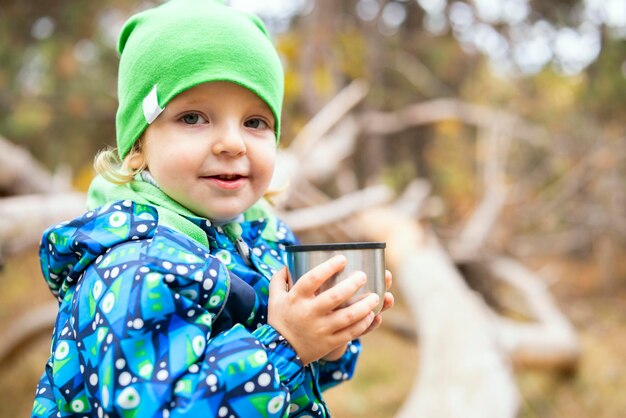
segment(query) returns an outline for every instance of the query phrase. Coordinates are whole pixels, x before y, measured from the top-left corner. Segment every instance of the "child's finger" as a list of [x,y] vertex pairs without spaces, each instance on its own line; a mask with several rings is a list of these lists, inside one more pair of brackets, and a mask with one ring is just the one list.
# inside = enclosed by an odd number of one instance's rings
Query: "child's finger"
[[333,310],[349,299],[366,283],[367,279],[365,273],[359,271],[352,274],[347,278],[321,293],[316,297],[316,310],[321,313],[325,313]]
[[353,325],[369,315],[377,305],[379,300],[378,295],[372,293],[363,299],[347,307],[337,310],[330,315],[329,316],[328,320],[334,332],[347,328]]
[[287,292],[289,288],[289,276],[288,272],[287,267],[283,267],[274,274],[271,279],[269,285],[269,291],[270,297],[282,294]]
[[355,339],[359,337],[365,333],[370,327],[374,321],[377,316],[370,310],[364,317],[350,325],[336,332],[333,336],[339,340],[337,341],[350,341]]
[[383,306],[379,314],[385,311],[390,308],[394,306],[395,299],[392,293],[388,292],[386,292],[384,296],[384,299]]
[[379,327],[382,323],[383,320],[382,315],[378,314],[379,315],[376,315],[374,319],[367,329],[360,336],[365,335],[373,331]]
[[379,313],[375,317],[371,324],[368,328],[362,335],[368,334],[369,333],[377,328],[381,325],[383,319],[381,314],[388,309],[392,307],[394,303],[394,298],[392,293],[386,292],[384,299],[383,307]]
[[293,287],[293,291],[309,296],[314,295],[319,288],[324,282],[343,269],[347,262],[346,256],[338,255],[326,261],[315,267],[298,279],[296,283]]
[[392,275],[390,271],[388,270],[385,271],[385,276],[386,290],[388,290],[391,288],[392,284]]

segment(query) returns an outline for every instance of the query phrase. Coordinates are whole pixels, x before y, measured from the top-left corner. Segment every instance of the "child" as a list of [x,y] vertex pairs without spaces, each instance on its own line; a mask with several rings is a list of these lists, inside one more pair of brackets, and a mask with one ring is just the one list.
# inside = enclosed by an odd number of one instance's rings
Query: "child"
[[[101,175],[93,181],[88,196],[89,211],[75,220],[54,226],[44,234],[40,251],[43,274],[60,304],[51,347],[51,355],[37,389],[32,416],[217,417],[241,417],[330,416],[320,392],[352,375],[361,346],[356,338],[380,325],[381,316],[372,314],[378,298],[373,294],[346,308],[338,309],[366,280],[364,273],[354,273],[349,280],[317,295],[318,286],[345,266],[345,259],[339,256],[314,268],[293,286],[285,270],[284,247],[297,241],[288,228],[272,214],[263,198],[272,177],[279,131],[283,85],[282,65],[260,20],[213,0],[174,0],[132,17],[123,27],[120,38],[119,105],[116,121],[118,150],[101,153],[95,161]],[[393,297],[387,292],[384,309],[393,306]]]

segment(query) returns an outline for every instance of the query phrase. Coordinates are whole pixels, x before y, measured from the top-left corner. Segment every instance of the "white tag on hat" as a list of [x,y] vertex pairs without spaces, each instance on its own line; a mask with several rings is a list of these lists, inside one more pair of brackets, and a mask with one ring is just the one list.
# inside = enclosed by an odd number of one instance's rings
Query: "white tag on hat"
[[143,103],[143,112],[146,120],[148,124],[152,123],[164,109],[159,107],[157,95],[157,85],[155,84],[149,94],[144,98]]

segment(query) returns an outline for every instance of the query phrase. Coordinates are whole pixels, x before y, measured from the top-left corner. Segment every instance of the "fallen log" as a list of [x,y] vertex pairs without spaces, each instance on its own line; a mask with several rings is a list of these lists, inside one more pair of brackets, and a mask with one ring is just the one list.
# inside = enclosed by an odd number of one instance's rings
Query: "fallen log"
[[411,127],[425,125],[447,120],[459,120],[468,125],[489,129],[493,127],[495,122],[508,127],[509,132],[513,132],[515,137],[537,146],[543,146],[551,137],[544,127],[529,122],[516,115],[500,109],[495,109],[466,102],[451,98],[441,98],[413,104],[401,109],[387,112],[379,111],[367,111],[359,114],[360,126],[364,126],[363,133],[371,135],[392,135]]
[[14,144],[0,136],[0,195],[16,195],[38,193],[48,193],[69,190],[69,183],[67,179],[58,177],[52,174],[44,167],[25,149]]
[[389,187],[382,186],[375,186],[348,194],[329,202],[305,208],[282,213],[281,218],[295,231],[302,231],[321,227],[330,223],[339,221],[364,208],[376,206],[389,202],[393,196],[393,192]]
[[387,242],[387,260],[390,267],[395,273],[395,280],[412,313],[417,329],[420,344],[418,374],[407,399],[396,416],[400,418],[458,418],[511,418],[516,416],[519,408],[519,397],[511,365],[505,352],[500,346],[489,311],[482,300],[469,289],[448,255],[431,232],[427,234],[414,220],[397,211],[382,208],[365,211],[357,216],[364,235],[369,239]]
[[525,303],[533,317],[531,322],[521,322],[499,317],[495,317],[498,338],[503,348],[508,352],[515,366],[520,367],[532,367],[570,372],[576,368],[580,355],[580,344],[575,330],[563,313],[558,309],[544,282],[540,277],[518,261],[504,257],[498,257],[485,263],[496,278],[512,286],[522,294]]
[[44,334],[50,335],[54,325],[58,311],[58,303],[54,301],[33,308],[23,315],[16,318],[7,329],[2,332],[2,338],[0,338],[0,365],[3,366],[12,356],[16,355],[22,347],[25,347],[28,341]]
[[82,213],[85,209],[85,195],[77,192],[68,192],[66,193],[13,196],[0,199],[0,254],[6,254],[13,253],[38,243],[43,231],[50,226],[62,221],[70,219]]
[[304,158],[313,147],[315,147],[317,142],[351,110],[364,98],[369,90],[369,84],[364,79],[357,79],[342,90],[332,99],[302,128],[298,134],[292,141],[289,148],[291,152],[300,159]]

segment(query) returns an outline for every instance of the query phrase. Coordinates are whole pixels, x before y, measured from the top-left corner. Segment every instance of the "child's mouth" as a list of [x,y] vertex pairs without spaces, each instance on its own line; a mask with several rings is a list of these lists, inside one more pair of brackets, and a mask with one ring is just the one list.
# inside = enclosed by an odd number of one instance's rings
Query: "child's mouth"
[[225,189],[231,190],[236,189],[242,187],[247,177],[241,175],[235,174],[220,174],[222,175],[217,175],[205,177],[207,179],[213,184],[220,188]]
[[210,176],[213,178],[224,181],[233,181],[242,178],[242,176],[236,174],[232,174],[230,175],[224,175]]

